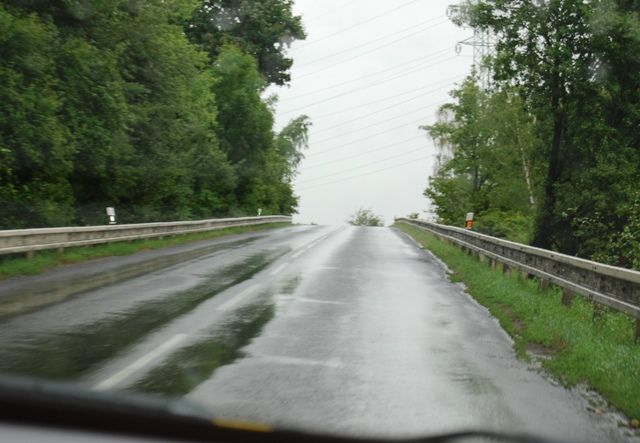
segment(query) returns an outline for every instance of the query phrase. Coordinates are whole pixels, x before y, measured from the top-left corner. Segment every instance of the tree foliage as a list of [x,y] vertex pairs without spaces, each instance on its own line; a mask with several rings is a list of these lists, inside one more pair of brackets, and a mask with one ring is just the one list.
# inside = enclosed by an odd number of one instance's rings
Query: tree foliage
[[375,214],[371,209],[359,208],[355,213],[351,215],[348,221],[351,225],[356,226],[364,226],[379,227],[384,226],[384,220],[380,216]]
[[[483,214],[501,212],[515,220],[522,215],[533,222],[531,236],[534,245],[626,266],[638,267],[639,257],[632,228],[637,220],[637,183],[640,178],[640,136],[637,129],[640,125],[640,20],[637,1],[603,0],[588,2],[577,0],[522,1],[510,0],[482,0],[466,4],[457,18],[459,23],[490,31],[496,40],[495,55],[487,61],[493,73],[492,88],[478,92],[478,113],[463,112],[472,91],[467,82],[454,92],[454,103],[446,106],[453,118],[443,126],[428,127],[430,135],[451,143],[451,156],[432,178],[427,194],[431,196],[442,220],[459,224],[462,211],[456,211],[456,205],[464,205],[478,212],[478,227],[483,226]],[[483,184],[487,192],[475,186],[470,170],[465,168],[475,167],[488,178]],[[485,133],[480,145],[472,143],[471,135]],[[506,231],[495,224],[497,218],[492,214],[491,230]],[[466,154],[487,148],[476,160]]]
[[[436,172],[431,178],[425,193],[435,205],[436,213],[441,222],[463,226],[467,212],[475,212],[477,221],[477,228],[484,232],[495,235],[506,235],[511,238],[528,238],[532,223],[523,223],[517,233],[507,226],[511,224],[510,219],[532,217],[539,192],[535,174],[535,151],[539,143],[534,134],[532,121],[522,108],[522,101],[512,89],[490,94],[480,88],[475,77],[471,75],[451,94],[455,101],[441,107],[440,114],[443,118],[438,123],[423,127],[442,149],[446,151]],[[500,216],[505,220],[505,226],[500,226]]]
[[283,85],[290,80],[289,70],[294,60],[286,56],[286,50],[294,40],[306,38],[300,17],[293,15],[291,11],[293,0],[210,0],[204,2],[196,8],[186,27],[187,34],[192,41],[198,43],[215,59],[224,44],[233,44],[255,58],[258,64],[259,70],[268,83]]
[[[208,1],[111,0],[82,2],[9,0],[0,5],[0,134],[0,228],[36,227],[104,222],[104,207],[116,205],[120,222],[197,218],[249,213],[253,215],[259,206],[273,212],[294,213],[297,202],[290,185],[306,141],[307,122],[298,128],[297,139],[284,143],[288,136],[274,133],[272,110],[260,96],[268,82],[285,79],[292,62],[284,57],[284,46],[277,51],[273,41],[304,37],[299,18],[292,15],[289,0],[226,2],[225,11],[238,7],[241,13],[234,18],[236,39],[221,38],[205,45],[195,41],[194,17],[213,4]],[[291,22],[287,26],[271,29],[269,36],[260,34],[284,16]],[[271,52],[287,60],[266,69]],[[210,20],[220,18],[227,12],[208,10]]]

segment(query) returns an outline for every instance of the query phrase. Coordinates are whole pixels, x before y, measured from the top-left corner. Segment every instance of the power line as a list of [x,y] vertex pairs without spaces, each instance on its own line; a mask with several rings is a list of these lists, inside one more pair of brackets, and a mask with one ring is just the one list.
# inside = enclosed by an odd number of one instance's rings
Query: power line
[[[413,36],[426,30],[431,29],[447,22],[446,20],[421,30],[409,34],[400,38],[379,46],[373,48],[369,50],[353,56],[347,59],[339,61],[330,65],[320,68],[315,69],[314,71],[306,74],[295,76],[294,80],[318,74],[318,73],[326,70],[343,63],[352,61],[363,56],[382,48],[386,47],[398,42],[406,39]],[[318,61],[320,61],[334,56],[335,54],[313,61],[306,65],[314,64]]]
[[400,97],[411,94],[415,94],[417,92],[437,84],[446,83],[440,87],[449,86],[450,78],[442,81],[437,82],[418,88],[413,89],[408,91],[396,94],[382,98],[369,102],[357,105],[349,108],[337,110],[328,114],[318,115],[313,116],[314,119],[321,119],[327,117],[331,117],[341,113],[347,112],[358,109],[363,107],[367,107],[377,103],[383,102],[391,99]]
[[312,169],[329,164],[335,163],[371,154],[371,153],[380,151],[388,149],[392,147],[398,146],[404,143],[411,141],[415,141],[419,139],[424,139],[423,135],[419,136],[415,136],[409,139],[387,145],[373,149],[368,150],[365,152],[349,156],[320,163],[309,166],[303,165],[301,169],[306,170]]
[[[365,47],[386,39],[390,37],[398,37],[399,35],[411,30],[419,28],[416,32],[405,35],[408,37],[427,30],[439,25],[440,23],[433,25],[431,23],[438,20],[442,20],[442,17],[438,17],[402,29],[391,34],[384,35],[372,40],[367,41],[364,43],[341,50],[303,64],[300,66],[305,67],[310,66],[327,59]],[[442,22],[443,24],[446,20]]]
[[[424,117],[395,127],[393,127],[377,133],[371,134],[369,136],[339,145],[332,148],[323,150],[318,152],[313,152],[305,156],[308,157],[312,157],[316,155],[320,155],[337,150],[350,145],[363,141],[367,141],[378,135],[388,134],[390,130],[396,129],[407,126],[416,124],[424,121]],[[378,125],[381,123],[377,123],[374,125]],[[365,127],[361,129],[366,129]],[[360,131],[358,130],[353,132]]]
[[[421,98],[425,96],[449,87],[451,87],[447,79],[447,84],[441,86],[430,90],[424,93],[415,96],[409,99],[398,102],[378,110],[371,112],[367,114],[361,115],[353,119],[341,122],[335,125],[323,128],[315,132],[316,134],[328,131],[337,127],[343,126],[366,118],[396,107],[410,102]],[[411,91],[401,95],[408,95],[406,94],[415,92],[416,91]],[[345,111],[336,111],[336,115],[337,114]],[[419,88],[419,90],[423,88]]]
[[309,179],[296,183],[298,184],[311,182],[324,179],[328,177],[339,175],[350,172],[353,170],[368,167],[372,165],[383,163],[392,160],[420,151],[424,151],[424,147],[399,154],[382,159],[372,162],[350,168],[347,170],[336,172],[322,176]]
[[[410,111],[406,113],[389,118],[381,122],[377,122],[348,132],[348,134],[361,131],[373,127],[378,126],[389,121],[404,117],[406,114],[410,114],[414,112],[425,110],[441,104],[441,102],[434,102],[427,105]],[[315,143],[320,143],[338,138],[341,138],[345,136],[345,134],[337,134],[337,135],[316,141]],[[315,154],[319,154],[331,151],[336,148],[332,148],[315,153]],[[389,131],[387,130],[376,134],[383,134]],[[421,118],[421,119],[417,121],[421,121],[425,118]]]
[[387,15],[419,1],[420,0],[411,0],[406,3],[391,9],[385,11],[377,15],[360,22],[358,22],[346,28],[344,28],[326,36],[318,38],[300,45],[295,48],[296,50],[304,47],[309,46],[337,35],[355,28],[364,24],[369,23],[379,18]]
[[[407,38],[418,34],[422,32],[433,28],[442,24],[447,23],[447,19],[433,25],[424,26],[430,23],[433,19],[426,22],[406,28],[399,32],[403,32],[418,27],[422,27],[414,32],[405,35],[401,37],[371,49],[367,52],[362,53],[352,58],[357,58],[381,48],[385,47]],[[394,34],[389,35],[349,48],[345,49],[311,61],[301,65],[303,68],[337,56],[371,44],[384,39],[390,36],[397,36],[398,32]],[[298,78],[306,76],[306,74],[298,77]],[[341,61],[336,63],[342,63]]]
[[331,184],[345,181],[361,177],[370,175],[381,172],[415,163],[417,161],[431,158],[429,155],[424,157],[420,157],[412,160],[412,161],[372,171],[365,173],[352,176],[324,183],[318,184],[312,186],[304,187],[298,190],[306,190]]
[[352,93],[368,89],[379,85],[383,83],[412,74],[421,70],[426,69],[451,60],[457,58],[457,56],[452,56],[421,68],[417,70],[410,70],[397,75],[393,76],[372,84],[357,88],[352,89],[308,104],[290,109],[285,112],[281,113],[281,115],[286,115],[296,113],[301,110],[339,98]]
[[360,81],[363,79],[375,76],[385,72],[395,70],[411,64],[417,61],[423,61],[409,69],[412,69],[425,63],[430,62],[432,57],[451,50],[447,47],[430,54],[418,57],[407,61],[403,63],[394,65],[394,66],[353,79],[338,83],[333,84],[333,85],[291,97],[280,100],[279,102],[285,102],[290,100],[294,100],[321,92],[324,92],[328,90],[332,90],[339,86]]
[[[335,13],[344,9],[347,7],[352,5],[352,3],[350,2],[346,2],[336,8],[331,9],[314,17],[309,18],[308,20],[312,22],[324,17],[330,14],[335,14]],[[305,17],[305,21],[307,20]],[[303,16],[304,18],[304,13]]]

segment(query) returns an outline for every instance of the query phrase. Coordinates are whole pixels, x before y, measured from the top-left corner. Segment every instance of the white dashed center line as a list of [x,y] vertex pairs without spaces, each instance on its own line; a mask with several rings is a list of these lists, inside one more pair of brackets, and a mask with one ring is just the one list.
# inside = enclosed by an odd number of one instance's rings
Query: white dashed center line
[[289,266],[289,263],[287,262],[279,266],[269,273],[270,276],[272,276],[276,275]]
[[244,299],[248,295],[256,290],[260,285],[254,284],[245,289],[235,296],[218,307],[218,310],[225,311],[229,310],[234,307]]
[[181,342],[187,338],[187,334],[177,334],[152,351],[148,353],[120,371],[103,381],[94,386],[93,389],[101,391],[109,389],[116,386],[136,372],[143,368],[164,353],[177,346]]

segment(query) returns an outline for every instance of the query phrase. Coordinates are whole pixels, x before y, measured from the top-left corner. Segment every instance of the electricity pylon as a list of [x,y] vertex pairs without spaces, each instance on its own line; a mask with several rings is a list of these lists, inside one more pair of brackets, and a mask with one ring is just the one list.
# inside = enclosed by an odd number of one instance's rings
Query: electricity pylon
[[[492,33],[488,30],[473,29],[473,36],[457,42],[455,46],[455,50],[457,54],[461,53],[464,45],[473,47],[473,64],[478,76],[482,87],[488,89],[490,85],[492,74],[491,70],[486,61],[493,53],[495,44]],[[464,12],[464,8],[472,5],[476,0],[468,0],[467,2],[449,6],[447,10],[447,16],[452,19]]]

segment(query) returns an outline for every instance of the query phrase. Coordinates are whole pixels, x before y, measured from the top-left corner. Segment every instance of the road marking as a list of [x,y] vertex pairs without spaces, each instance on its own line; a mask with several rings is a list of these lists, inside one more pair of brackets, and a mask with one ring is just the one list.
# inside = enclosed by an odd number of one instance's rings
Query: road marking
[[315,299],[311,298],[301,297],[294,297],[294,300],[299,300],[303,302],[313,303],[324,304],[342,305],[346,302],[328,301]]
[[403,232],[404,236],[413,244],[418,248],[423,250],[426,248],[421,244],[415,239],[408,234]]
[[93,389],[101,391],[109,389],[119,384],[134,373],[146,366],[162,354],[175,347],[187,338],[187,334],[177,334],[152,351],[137,360],[130,365],[94,386]]
[[341,361],[335,358],[332,358],[328,360],[316,360],[304,358],[283,356],[279,356],[263,354],[250,354],[251,357],[264,360],[268,363],[279,364],[302,366],[319,366],[337,369],[343,367],[344,365]]
[[296,258],[304,253],[316,245],[319,242],[312,242],[312,243],[308,245],[303,247],[298,251],[291,256],[292,258]]
[[218,310],[226,311],[237,305],[241,301],[248,295],[259,287],[257,284],[253,284],[248,287],[218,307]]
[[305,246],[302,247],[302,248],[292,255],[292,258],[296,258],[308,250],[315,246],[328,237],[331,233],[330,233],[323,236],[318,239],[314,240]]
[[288,267],[289,263],[290,262],[285,262],[287,263],[284,263],[269,273],[270,276],[273,276],[279,273],[283,270]]
[[344,267],[326,266],[319,266],[317,267],[311,267],[305,268],[305,273],[312,272],[335,271],[344,271]]

